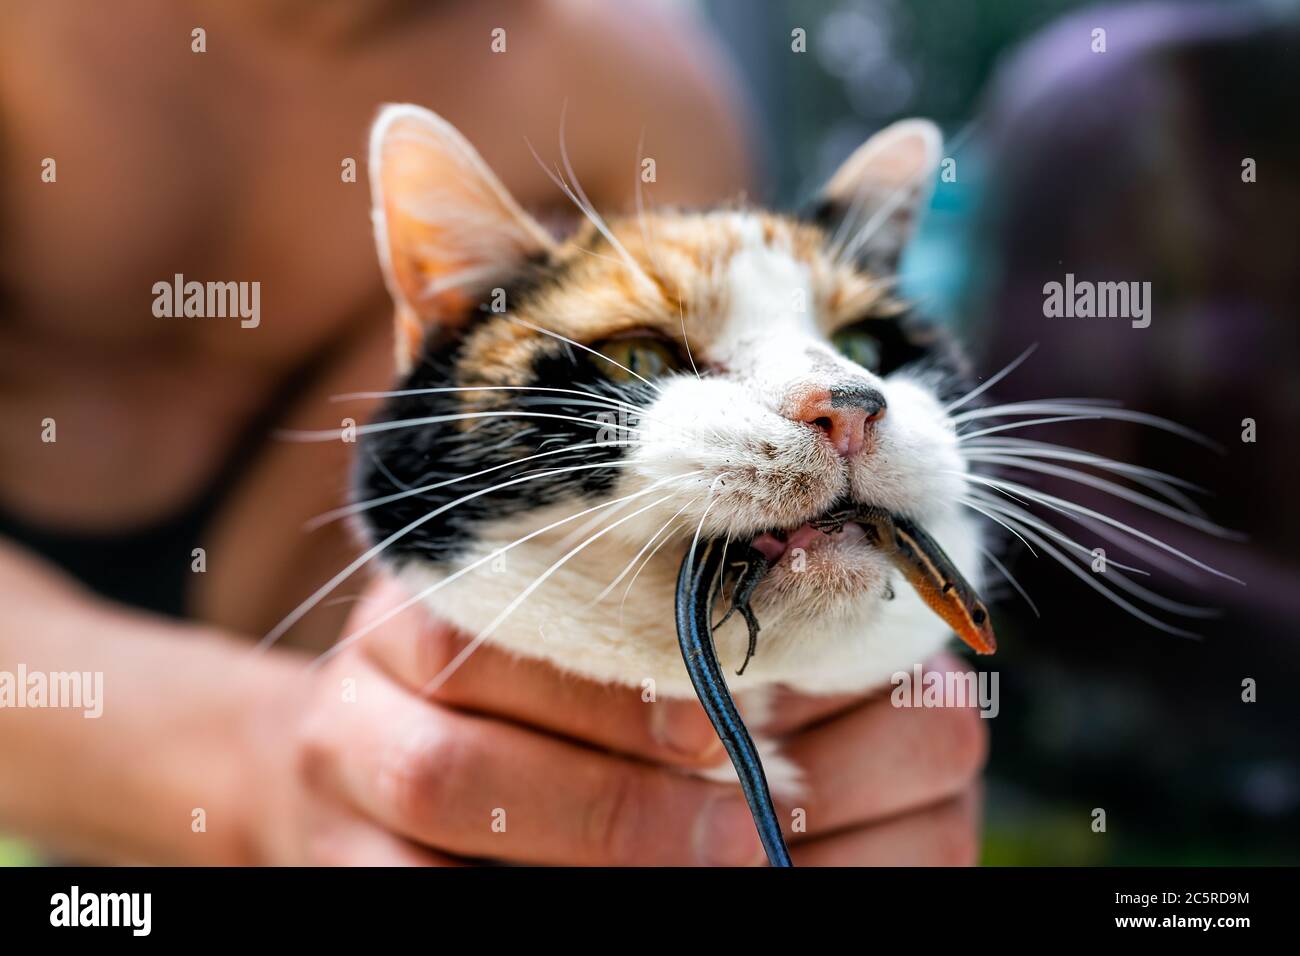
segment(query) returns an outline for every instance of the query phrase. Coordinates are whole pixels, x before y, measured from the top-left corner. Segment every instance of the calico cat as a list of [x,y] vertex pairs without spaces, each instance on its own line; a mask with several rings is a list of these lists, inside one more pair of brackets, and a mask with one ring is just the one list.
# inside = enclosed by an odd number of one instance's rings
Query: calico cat
[[[733,688],[739,693],[780,683],[813,694],[862,690],[934,653],[950,633],[909,590],[891,587],[892,570],[852,526],[831,537],[808,524],[844,498],[911,515],[928,529],[971,581],[978,579],[978,527],[959,507],[965,466],[943,401],[961,387],[954,350],[893,293],[893,274],[940,157],[939,133],[929,122],[905,121],[878,134],[847,160],[804,219],[742,208],[597,219],[575,182],[564,183],[591,219],[566,242],[557,242],[516,205],[468,143],[442,119],[412,106],[392,106],[381,114],[372,133],[371,171],[377,244],[397,313],[402,382],[360,441],[356,498],[386,502],[361,512],[369,539],[387,542],[386,561],[416,594],[474,567],[430,596],[439,613],[469,633],[592,679],[693,697],[681,660],[670,607],[684,542],[696,533],[751,540],[774,565],[754,598],[765,641]],[[748,631],[737,623],[716,632],[719,657],[732,673],[744,658]]]
[[[558,240],[520,208],[466,140],[441,118],[416,106],[385,107],[372,130],[370,166],[376,246],[396,310],[398,383],[360,435],[351,515],[372,547],[357,563],[378,557],[413,595],[474,638],[434,687],[483,640],[593,680],[669,697],[695,696],[679,651],[672,608],[678,568],[693,540],[744,542],[769,564],[751,599],[763,629],[751,661],[748,629],[738,615],[712,635],[730,684],[749,713],[761,717],[768,689],[780,684],[810,695],[863,691],[935,654],[953,633],[899,577],[897,565],[858,523],[827,528],[824,517],[847,503],[909,518],[976,589],[982,580],[982,530],[989,521],[1067,562],[1086,547],[1021,506],[1029,499],[1093,523],[1102,535],[1141,535],[1147,546],[1204,565],[1100,513],[976,473],[981,460],[1049,472],[1083,464],[1122,475],[1173,501],[1181,494],[1167,476],[999,433],[1019,425],[985,426],[986,417],[1108,417],[1178,428],[1103,405],[1055,402],[979,408],[973,403],[1000,375],[973,389],[959,350],[897,293],[897,264],[930,194],[942,140],[933,123],[910,119],[885,128],[853,153],[804,212],[785,215],[739,205],[702,211],[648,210],[606,221],[593,208],[566,164],[552,176],[586,218],[574,235]],[[767,751],[763,761],[777,793],[798,793],[798,769]],[[1097,587],[1122,604],[1138,587],[1117,571]],[[1196,521],[1184,511],[1126,488],[1129,501],[1151,502]],[[1025,499],[997,496],[993,489],[1022,488]]]

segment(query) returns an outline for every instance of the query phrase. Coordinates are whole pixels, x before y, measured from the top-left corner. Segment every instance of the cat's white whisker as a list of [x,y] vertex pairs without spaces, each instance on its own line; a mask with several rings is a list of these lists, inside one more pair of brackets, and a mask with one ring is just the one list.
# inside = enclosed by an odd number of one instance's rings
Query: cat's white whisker
[[731,475],[727,471],[716,476],[710,485],[706,493],[707,497],[712,498],[706,506],[692,538],[690,550],[690,563],[694,564],[694,557],[702,530],[710,512],[719,499],[712,497],[719,483]]
[[[725,581],[726,567],[719,565],[714,585],[711,589],[709,600],[710,624],[714,627],[718,626],[713,623],[714,609],[717,600],[717,596],[721,594]],[[732,539],[732,533],[729,529],[724,538],[722,549],[722,554],[726,553]]]
[[562,162],[572,186],[557,169],[553,171],[542,159],[529,140],[525,137],[525,143],[541,169],[592,224],[618,254],[620,260],[637,280],[651,291],[657,291],[656,285],[613,233],[585,194],[568,157],[565,136],[565,125],[567,110],[567,101],[561,111],[559,142]]
[[[1055,398],[1048,400],[1057,403],[1063,403],[1088,407],[1113,408],[1123,409],[1125,404],[1121,401],[1114,399],[1107,399],[1090,396],[1069,396]],[[995,406],[980,406],[980,408],[987,408]]]
[[495,631],[533,592],[576,555],[616,527],[673,498],[676,494],[670,494],[657,500],[633,513],[613,522],[568,552],[541,574],[518,595],[449,662],[440,672],[421,689],[421,696],[433,695]]
[[560,334],[533,324],[525,320],[512,315],[505,316],[511,321],[556,339],[600,358],[634,377],[657,392],[661,392],[660,387],[608,356],[598,351]]
[[1165,551],[1210,574],[1244,586],[1244,581],[1217,569],[1146,533],[1114,518],[1074,502],[1009,481],[989,479],[978,475],[968,474],[967,479],[986,485],[998,491],[1015,491],[1038,503],[1069,516],[1080,514],[1093,518],[1134,536]]
[[[618,262],[625,266],[648,291],[656,291],[657,287],[630,255],[622,244],[608,227],[596,211],[582,202],[562,179],[543,164],[542,168],[552,180],[579,209],[619,254]],[[541,164],[540,158],[529,143],[529,148]]]
[[[1149,489],[1186,513],[1208,520],[1206,513],[1188,495],[1159,479],[1129,472],[1115,463],[1091,462],[1075,459],[1081,463],[1112,473],[1121,475],[1139,486]],[[1001,454],[1016,461],[1012,464],[1001,464],[995,460],[998,456],[997,452],[985,453],[980,450],[973,451],[966,449],[966,459],[973,464],[988,464],[996,467],[1021,468],[1026,461],[1025,470],[1035,471],[1036,456],[1024,459],[1013,450]],[[1044,457],[1058,458],[1050,454]],[[1077,472],[1084,475],[1088,472]]]
[[702,378],[694,359],[690,346],[686,330],[683,307],[681,297],[678,296],[677,303],[679,314],[679,323],[684,344],[692,370],[698,380]]
[[[536,427],[528,427],[511,431],[499,440],[486,445],[476,440],[481,423],[466,429],[464,435],[456,437],[455,448],[443,459],[443,463],[460,465],[469,464],[497,451],[517,446],[523,443],[526,438],[537,433]],[[625,443],[632,444],[635,440],[627,439]]]
[[958,499],[959,503],[1000,525],[1020,540],[1033,555],[1037,557],[1031,545],[1012,527],[995,514],[975,502],[975,499],[968,497],[962,497]]
[[504,410],[498,411],[468,412],[376,422],[350,429],[296,430],[284,430],[277,432],[277,437],[285,441],[319,442],[340,440],[346,435],[366,435],[375,433],[449,422],[507,418],[537,418],[572,422],[599,429],[614,428],[626,431],[637,431],[633,426],[579,417],[527,411]]
[[612,442],[588,443],[542,452],[493,466],[470,474],[460,475],[432,484],[416,487],[400,492],[346,505],[317,516],[306,523],[305,530],[311,531],[335,520],[410,497],[430,492],[440,488],[475,479],[492,472],[508,468],[541,458],[587,450],[629,446],[637,442],[631,440],[610,441]]
[[[524,439],[537,433],[537,428],[530,427],[512,431],[489,445],[478,441],[477,428],[466,429],[464,434],[456,437],[454,442],[448,442],[449,448],[441,463],[455,468],[468,467],[475,467],[484,457],[501,450],[514,448],[524,443]],[[619,443],[634,444],[636,439],[620,439]],[[542,441],[537,444],[540,449],[555,442]],[[553,436],[564,444],[568,436]],[[425,474],[431,476],[446,473],[431,471]],[[417,480],[424,481],[424,476]]]
[[[986,507],[995,511],[1017,524],[1026,524],[1049,536],[1080,554],[1093,555],[1093,551],[1081,543],[1027,510],[989,496],[977,494],[976,500]],[[1112,558],[1107,558],[1107,564],[1135,573],[1146,576],[1150,573],[1144,569],[1128,565]]]
[[990,454],[1006,455],[1021,460],[1045,459],[1077,463],[1122,476],[1161,495],[1188,512],[1203,518],[1207,517],[1203,509],[1181,489],[1201,494],[1209,494],[1205,489],[1182,478],[1153,469],[1118,461],[1098,454],[1081,451],[1065,446],[1025,439],[1004,438],[986,442],[971,442],[963,446],[966,457],[973,461],[977,455]]
[[1032,439],[1005,437],[988,442],[973,442],[965,447],[972,449],[1010,452],[1031,457],[1044,457],[1078,461],[1099,466],[1103,463],[1108,468],[1121,472],[1142,475],[1201,494],[1209,494],[1207,489],[1183,478],[1154,469],[1119,461],[1097,453],[1079,449],[1069,446]]
[[958,433],[957,438],[958,444],[964,445],[971,440],[992,434],[1040,425],[1065,422],[1092,420],[1098,420],[1100,415],[1066,415],[1041,418],[1007,423],[968,433]]
[[587,522],[580,526],[569,531],[553,545],[554,550],[561,551],[566,550],[575,543],[582,540],[611,516],[616,516],[631,505],[632,501],[627,501],[606,512],[595,515]]
[[[981,546],[977,546],[982,555],[991,563],[1017,592],[1030,608],[1036,618],[1042,618],[1039,610],[1027,592],[999,559],[989,550]],[[1027,541],[1025,547],[1029,547]]]
[[1152,590],[1132,580],[1125,574],[1108,571],[1108,580],[1128,593],[1161,610],[1188,618],[1211,619],[1222,617],[1221,609],[1189,604],[1171,599]]
[[1110,527],[1085,516],[1075,516],[1076,522],[1100,537],[1124,548],[1131,554],[1140,558],[1148,564],[1182,581],[1199,587],[1202,583],[1199,570],[1141,541],[1127,537]]
[[992,376],[957,399],[945,406],[944,411],[949,414],[980,395],[1003,379],[1017,368],[1038,348],[1038,343],[1033,343],[1017,357]]
[[615,467],[621,463],[597,463],[576,465],[513,479],[471,493],[422,515],[362,553],[293,610],[259,641],[254,650],[260,652],[267,650],[286,632],[340,584],[368,562],[379,555],[393,543],[434,518],[464,503],[505,488],[546,477],[582,470]]
[[1159,609],[1185,617],[1203,619],[1219,618],[1222,612],[1215,608],[1189,604],[1166,597],[1130,579],[1127,575],[1115,571],[1114,567],[1123,567],[1108,558],[1106,575],[1107,579],[1128,593]]
[[[637,220],[645,249],[657,274],[661,276],[666,274],[660,266],[655,253],[655,248],[650,236],[645,215],[644,185],[641,171],[644,142],[644,127],[638,144],[635,183],[635,199]],[[685,324],[682,292],[679,287],[676,296],[682,340],[693,372],[697,379],[702,378],[694,359]]]
[[634,275],[652,292],[657,291],[658,286],[644,271],[640,265],[611,231],[597,211],[585,192],[570,160],[567,149],[566,125],[567,113],[567,99],[562,107],[560,125],[559,145],[562,163],[568,178],[589,218],[617,251]]
[[411,486],[398,478],[382,460],[376,450],[370,446],[366,446],[364,453],[369,460],[373,463],[378,471],[395,486],[404,490],[408,490]]
[[993,455],[969,455],[970,460],[1000,465],[1048,475],[1085,485],[1216,537],[1240,540],[1240,535],[1215,523],[1109,480],[1083,472],[1042,462],[1019,460],[1013,456]]
[[425,600],[437,591],[514,548],[572,521],[592,513],[651,493],[664,483],[690,477],[695,473],[686,473],[681,475],[663,479],[638,492],[589,507],[565,518],[560,519],[521,537],[454,572],[447,577],[413,595],[343,638],[313,661],[312,666],[317,667],[389,620],[413,606]]
[[609,412],[616,412],[628,415],[635,415],[638,420],[654,421],[654,416],[650,413],[644,412],[632,406],[621,407],[588,400],[546,396],[533,396],[518,399],[516,405],[523,408],[544,407],[593,408]]
[[1200,571],[1163,551],[1123,533],[1103,523],[1083,515],[1073,515],[1071,520],[1103,540],[1121,547],[1126,552],[1143,561],[1148,565],[1181,581],[1193,584],[1201,583]]
[[1054,558],[1059,564],[1110,601],[1145,623],[1162,631],[1179,636],[1197,639],[1199,635],[1168,623],[1152,615],[1114,592],[1097,580],[1097,576],[1085,570],[1030,528],[1023,528],[1025,535],[1037,542],[1042,550]]
[[[1216,609],[1183,603],[1163,596],[1131,580],[1123,574],[1117,573],[1112,568],[1119,568],[1133,572],[1146,574],[1109,558],[1107,564],[1110,579],[1124,590],[1161,609],[1187,617],[1208,618],[1220,616]],[[1092,558],[1095,554],[1032,515],[1023,509],[1003,502],[984,500],[989,507],[1000,509],[1011,523],[1019,526],[1028,525],[1057,539]],[[1107,528],[1099,532],[1108,540],[1116,540],[1118,536]],[[1087,527],[1092,525],[1091,519],[1087,519]]]
[[1222,452],[1222,446],[1194,430],[1162,417],[1138,411],[1101,405],[1087,400],[1046,400],[1024,401],[971,409],[952,417],[958,425],[977,419],[1019,416],[1029,414],[1081,414],[1102,419],[1140,424],[1166,431],[1215,450]]
[[632,558],[623,569],[598,595],[584,606],[588,608],[593,607],[604,599],[632,569],[646,552],[652,547],[654,543],[677,519],[691,504],[698,500],[698,497],[686,503],[655,532]]
[[[675,529],[664,536],[645,558],[630,579],[620,602],[619,613],[620,627],[624,626],[626,602],[631,591],[640,575],[654,557],[674,536]],[[698,502],[702,496],[698,496],[689,503],[687,507]],[[674,522],[678,520],[675,515]]]
[[540,392],[581,396],[639,412],[646,410],[642,406],[595,392],[578,389],[568,389],[552,387],[507,385],[509,386],[457,386],[390,390],[386,391],[360,391],[331,395],[329,401],[335,402],[378,399],[452,393],[489,392]]

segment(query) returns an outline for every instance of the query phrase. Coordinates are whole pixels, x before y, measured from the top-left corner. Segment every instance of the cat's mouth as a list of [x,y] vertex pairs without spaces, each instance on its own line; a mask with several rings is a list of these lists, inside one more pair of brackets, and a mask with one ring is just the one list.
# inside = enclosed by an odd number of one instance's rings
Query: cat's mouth
[[847,523],[837,530],[833,528],[827,530],[814,526],[813,522],[806,522],[793,528],[787,529],[777,528],[762,532],[751,541],[751,547],[763,554],[770,564],[775,566],[787,553],[806,552],[820,548],[837,539],[847,544],[865,541],[866,535],[860,526],[854,523]]
[[944,620],[968,645],[981,654],[994,653],[996,643],[987,609],[976,593],[937,542],[918,524],[907,516],[888,513],[878,508],[850,503],[841,503],[814,519],[789,529],[771,529],[754,536],[749,547],[761,554],[769,567],[774,567],[788,555],[816,550],[832,544],[872,548],[885,557],[930,608]]
[[881,509],[842,497],[821,513],[799,524],[781,527],[772,527],[754,536],[749,546],[762,553],[772,567],[788,556],[793,557],[836,544],[850,546],[861,544],[866,548],[879,544],[877,532],[878,519],[888,515]]

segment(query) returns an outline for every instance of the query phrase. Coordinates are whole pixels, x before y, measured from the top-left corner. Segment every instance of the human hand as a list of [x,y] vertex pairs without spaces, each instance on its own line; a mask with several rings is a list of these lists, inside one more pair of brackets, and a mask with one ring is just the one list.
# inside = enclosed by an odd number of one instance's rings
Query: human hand
[[[465,646],[465,637],[413,610],[399,615],[304,678],[297,717],[280,719],[287,739],[277,762],[291,779],[289,797],[268,814],[267,855],[272,862],[379,865],[453,865],[465,859],[564,865],[758,864],[764,859],[749,812],[737,787],[709,782],[682,772],[726,762],[725,754],[698,703],[686,701],[643,702],[639,693],[565,675],[545,663],[517,659],[485,644],[427,700],[419,692]],[[763,732],[782,740],[782,751],[804,771],[806,833],[787,833],[796,865],[946,864],[975,862],[978,850],[977,777],[986,749],[983,723],[972,711],[959,709],[895,710],[886,696],[814,698],[783,694]],[[373,584],[347,632],[405,599],[406,593],[392,581]],[[940,669],[962,666],[951,657],[933,664]]]
[[[966,707],[894,708],[888,692],[878,691],[868,696],[809,697],[783,693],[773,704],[773,716],[761,729],[781,742],[781,752],[802,769],[806,782],[806,795],[793,803],[805,811],[806,833],[792,833],[785,827],[795,866],[972,865],[978,862],[980,843],[980,775],[987,753],[987,728],[975,709]],[[970,669],[957,657],[943,652],[925,665],[925,671],[962,672]]]
[[[258,839],[269,862],[380,865],[451,865],[465,858],[520,863],[583,865],[670,865],[759,863],[764,858],[747,807],[737,787],[708,782],[681,772],[725,761],[725,753],[699,705],[690,701],[643,702],[639,692],[576,679],[540,662],[518,660],[488,645],[479,648],[429,700],[420,697],[421,690],[465,644],[464,636],[414,610],[403,612],[310,673],[265,722],[278,725],[262,764],[273,779],[288,778],[285,787],[274,786]],[[399,584],[385,580],[372,585],[345,634],[407,598]]]

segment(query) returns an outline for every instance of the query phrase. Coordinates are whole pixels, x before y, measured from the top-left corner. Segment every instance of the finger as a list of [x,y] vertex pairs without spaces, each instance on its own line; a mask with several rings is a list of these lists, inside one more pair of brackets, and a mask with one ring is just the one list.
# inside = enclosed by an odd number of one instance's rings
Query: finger
[[969,707],[895,708],[889,697],[872,700],[844,714],[788,739],[782,749],[811,782],[804,800],[808,833],[815,835],[878,820],[949,798],[964,790],[977,776],[988,752],[985,722]]
[[980,803],[974,787],[961,796],[938,805],[883,822],[811,841],[792,848],[792,858],[797,866],[974,866],[980,861]]
[[[780,686],[774,692],[769,715],[760,727],[769,734],[780,736],[807,728],[841,714],[867,701],[885,697],[890,693],[888,687],[874,689],[866,693],[843,694],[814,696],[801,693]],[[945,651],[937,655],[924,666],[926,670],[962,672],[970,668],[957,656]]]
[[869,694],[844,694],[820,696],[811,696],[780,687],[775,690],[770,705],[769,716],[758,726],[763,732],[776,736],[784,736],[816,725],[860,705],[865,701],[882,695],[884,691],[876,691]]
[[[477,649],[432,695],[433,699],[463,709],[501,717],[651,761],[686,767],[707,767],[725,761],[724,748],[698,702],[657,699],[643,689],[604,685],[563,673],[545,662],[519,659],[485,644]],[[377,629],[366,642],[366,651],[397,681],[418,692],[442,673],[470,641],[449,626],[413,609]],[[389,582],[381,585],[362,617],[381,614],[408,596],[397,584]]]
[[349,668],[355,675],[355,704],[338,704],[332,734],[337,738],[328,772],[349,801],[380,824],[408,838],[459,856],[574,865],[631,865],[752,864],[762,861],[762,850],[748,809],[736,789],[585,748],[517,725],[432,705],[403,689],[365,661]]
[[450,856],[422,847],[385,830],[351,811],[339,810],[333,819],[317,828],[311,836],[307,855],[315,864],[325,866],[426,867],[458,866],[462,864]]

